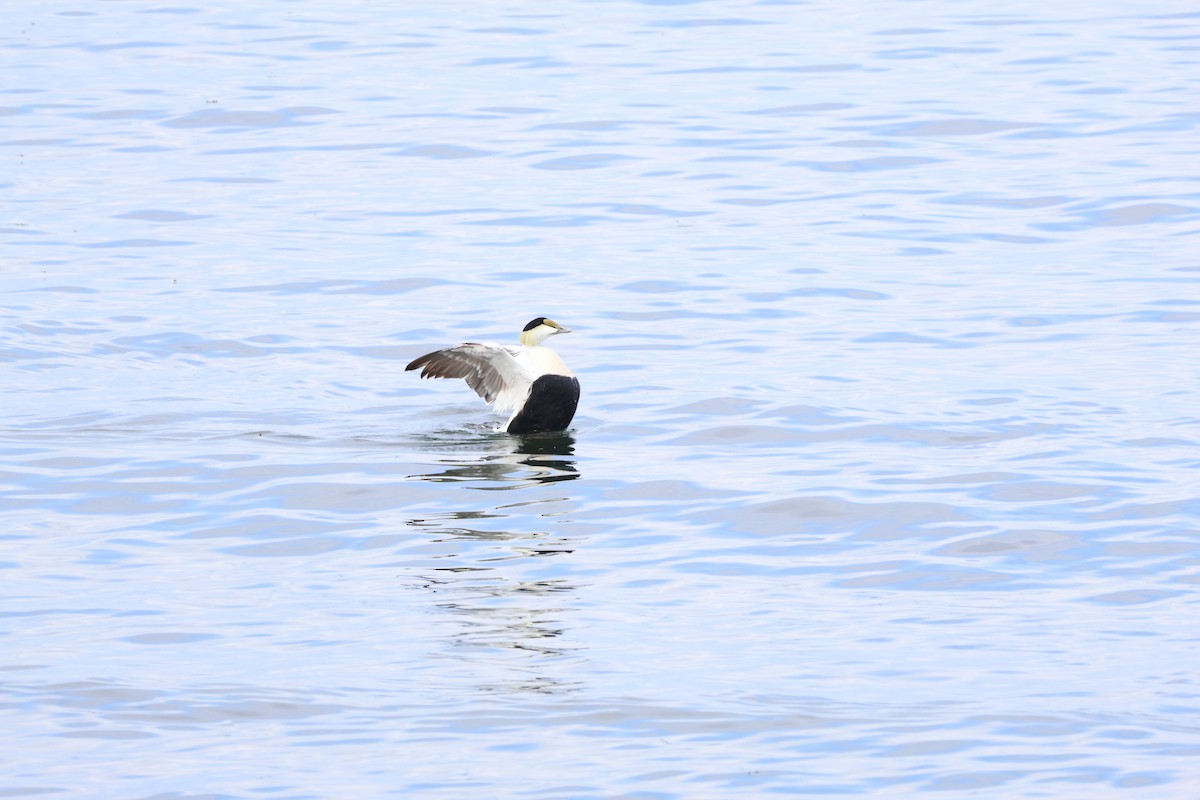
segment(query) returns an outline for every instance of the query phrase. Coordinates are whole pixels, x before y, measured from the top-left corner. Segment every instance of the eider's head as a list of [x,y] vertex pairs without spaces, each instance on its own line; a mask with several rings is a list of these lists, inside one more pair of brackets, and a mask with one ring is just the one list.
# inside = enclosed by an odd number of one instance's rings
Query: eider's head
[[530,321],[524,328],[520,337],[521,344],[527,346],[537,346],[550,336],[562,333],[570,333],[570,330],[545,317],[539,317]]

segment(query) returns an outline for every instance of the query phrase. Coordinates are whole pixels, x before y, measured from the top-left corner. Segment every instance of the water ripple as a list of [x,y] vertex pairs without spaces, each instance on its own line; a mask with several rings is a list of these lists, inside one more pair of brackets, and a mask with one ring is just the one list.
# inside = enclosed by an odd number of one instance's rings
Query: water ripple
[[[1065,15],[1051,8],[921,4],[868,7],[643,0],[595,4],[424,5],[419,16],[381,7],[238,4],[174,7],[132,0],[96,10],[29,9],[6,29],[3,105],[8,267],[0,281],[1,512],[5,796],[116,797],[741,797],[775,795],[1016,798],[1080,794],[1180,799],[1200,780],[1194,633],[1200,455],[1196,398],[1195,133],[1191,47],[1200,17],[1159,0]],[[570,432],[517,438],[460,382],[418,381],[403,365],[420,354],[466,340],[509,342],[538,314],[576,329],[553,342],[584,388]]]

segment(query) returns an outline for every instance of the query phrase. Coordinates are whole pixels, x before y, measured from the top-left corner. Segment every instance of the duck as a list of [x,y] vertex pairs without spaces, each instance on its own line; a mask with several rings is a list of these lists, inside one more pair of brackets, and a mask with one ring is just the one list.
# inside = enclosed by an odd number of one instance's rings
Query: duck
[[510,434],[548,433],[566,431],[575,414],[580,396],[580,382],[554,350],[542,343],[549,337],[567,333],[571,330],[546,317],[536,317],[524,326],[519,338],[520,347],[468,342],[432,352],[412,360],[405,371],[421,369],[420,378],[461,378],[497,412],[511,411],[511,415],[501,429]]

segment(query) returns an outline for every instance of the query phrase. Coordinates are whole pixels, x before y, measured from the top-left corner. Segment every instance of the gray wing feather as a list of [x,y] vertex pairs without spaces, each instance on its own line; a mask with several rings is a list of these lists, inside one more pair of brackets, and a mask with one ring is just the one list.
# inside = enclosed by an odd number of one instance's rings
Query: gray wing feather
[[475,392],[489,403],[494,403],[501,393],[522,387],[527,388],[530,381],[525,369],[517,362],[514,350],[499,345],[472,343],[466,343],[429,353],[414,360],[407,365],[406,370],[421,369],[421,378],[463,378]]

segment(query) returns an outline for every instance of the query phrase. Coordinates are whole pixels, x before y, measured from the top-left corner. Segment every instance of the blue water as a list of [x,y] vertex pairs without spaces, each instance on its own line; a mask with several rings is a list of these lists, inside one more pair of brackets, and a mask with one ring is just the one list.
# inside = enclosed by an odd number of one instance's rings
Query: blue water
[[[434,4],[275,2],[168,5],[128,2],[14,4],[0,33],[5,79],[0,84],[0,362],[0,586],[0,798],[713,798],[782,796],[1191,799],[1200,796],[1200,701],[1196,590],[1200,580],[1200,296],[1199,15],[1177,3],[819,3],[643,0]],[[422,382],[402,368],[414,356],[467,339],[513,342],[526,320],[543,314],[576,331],[551,341],[584,385],[580,413],[566,435],[514,438],[462,382]]]

